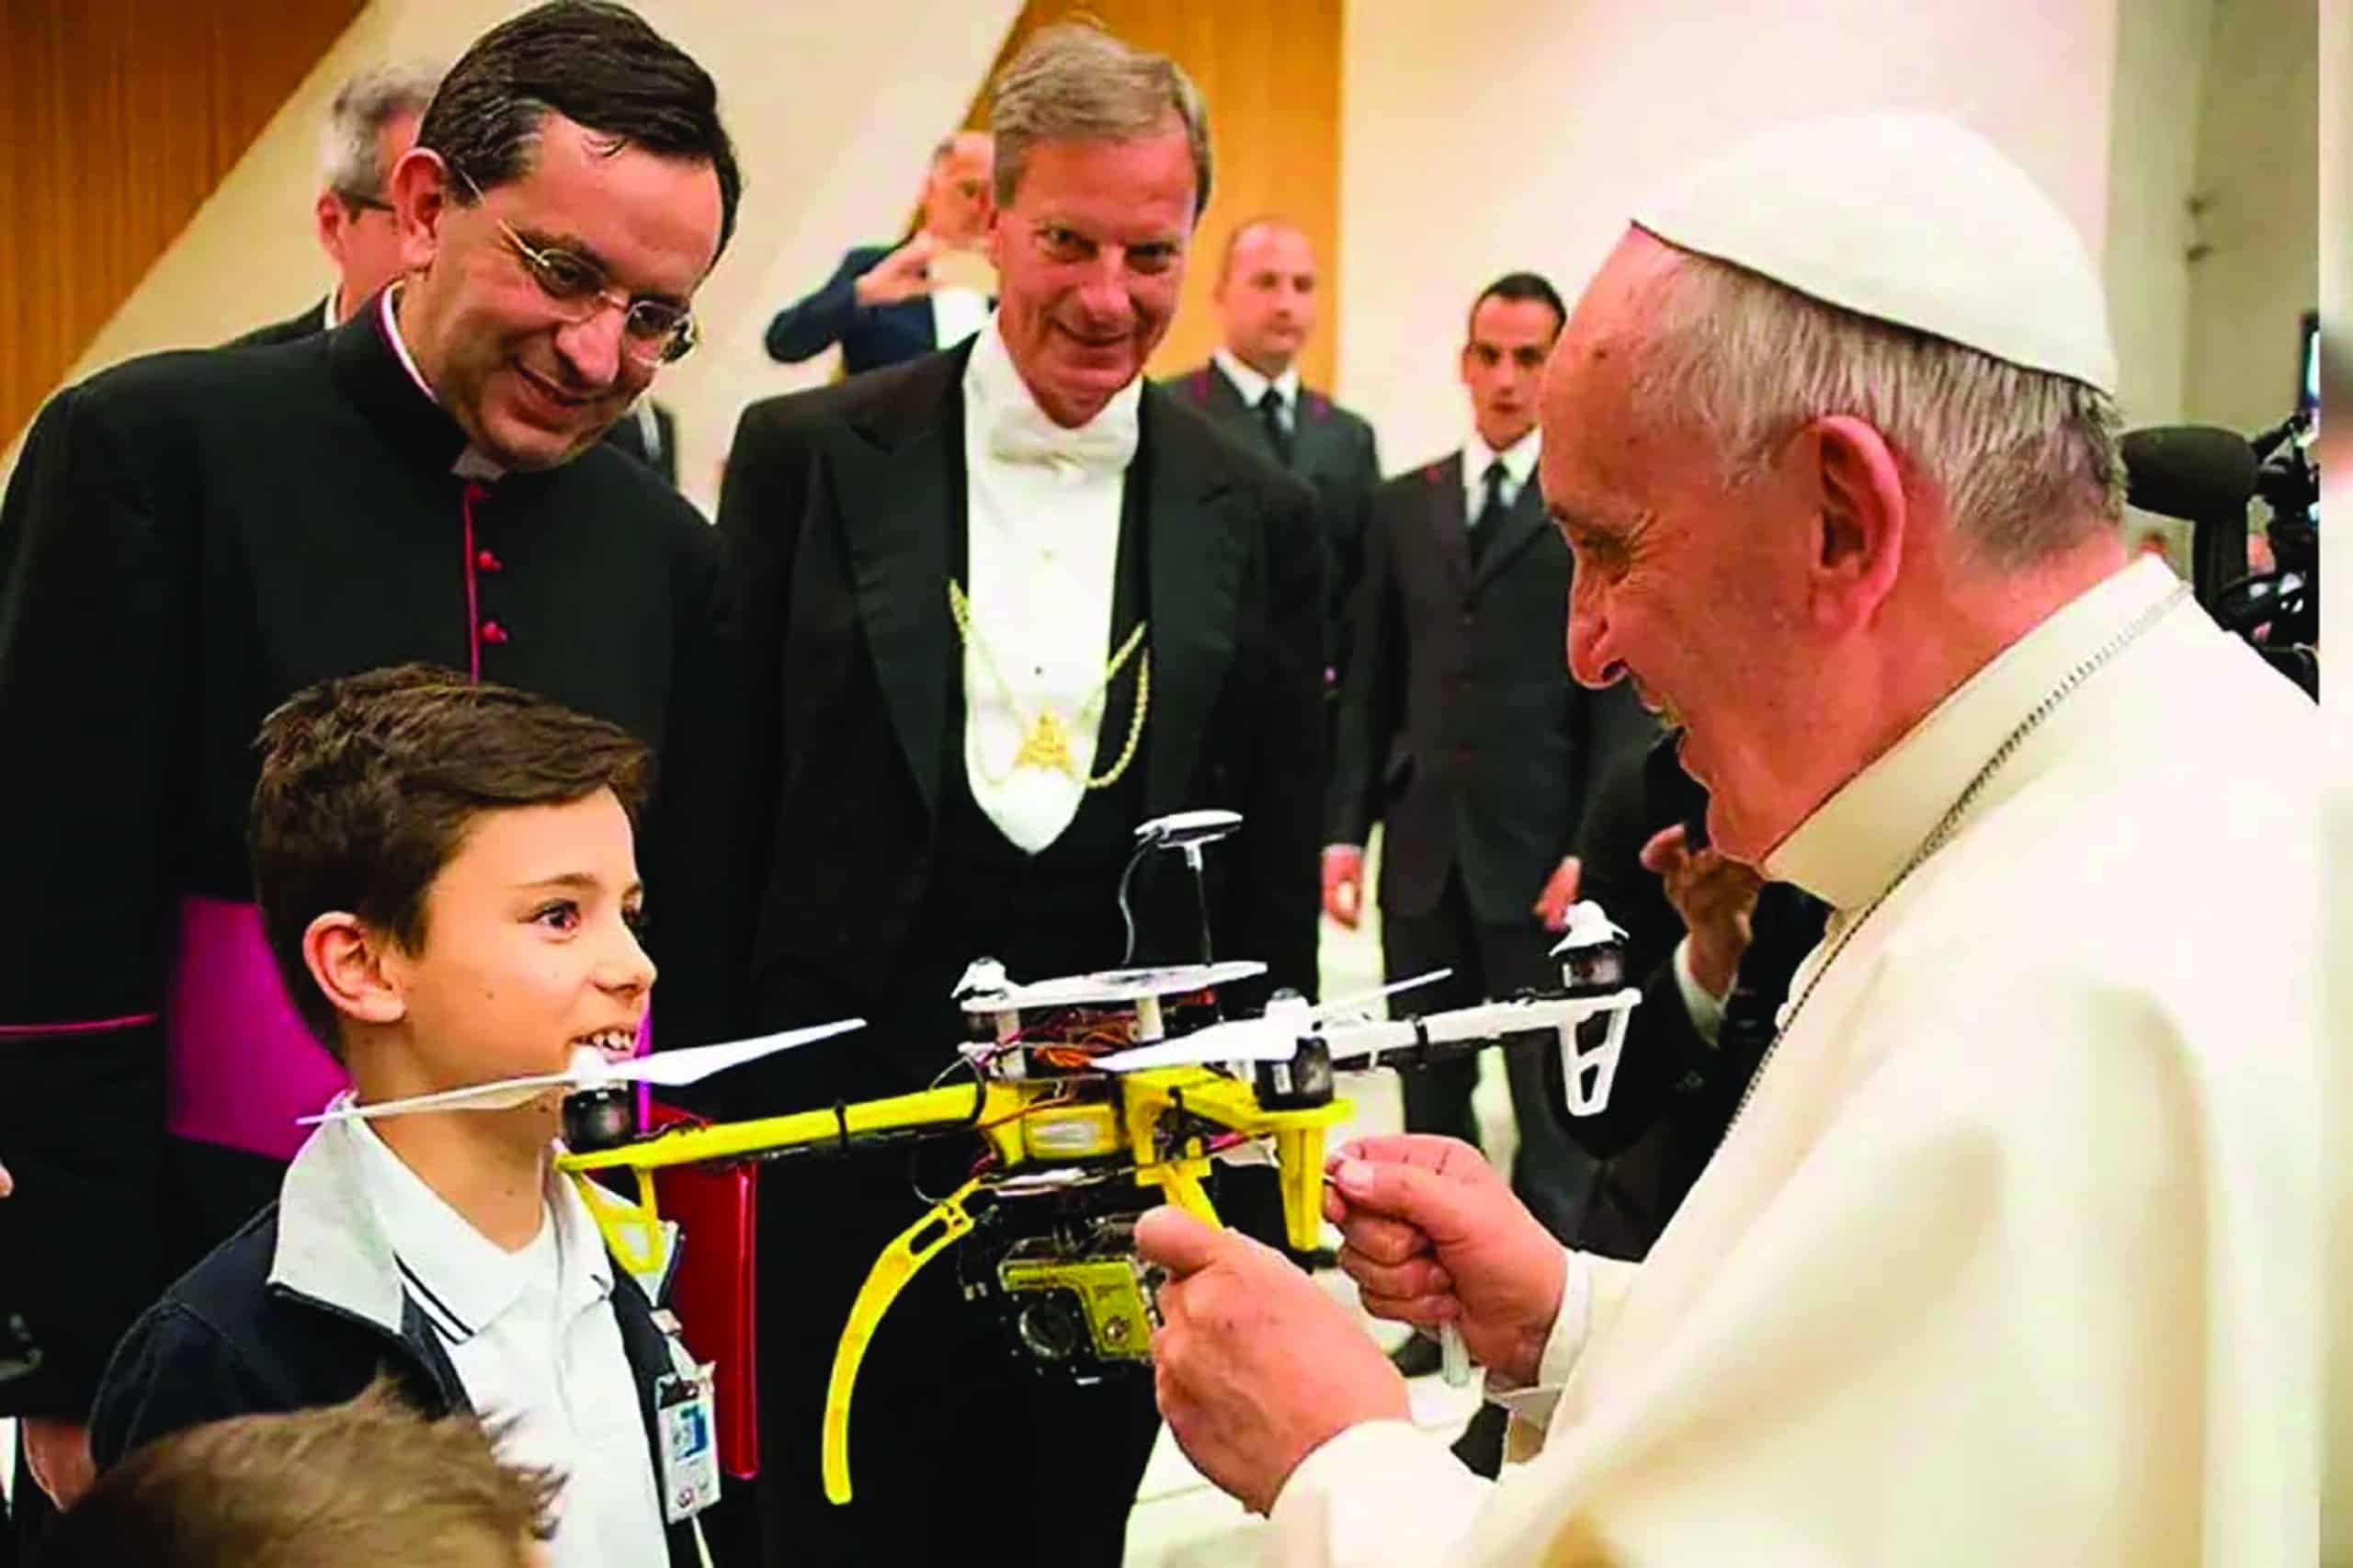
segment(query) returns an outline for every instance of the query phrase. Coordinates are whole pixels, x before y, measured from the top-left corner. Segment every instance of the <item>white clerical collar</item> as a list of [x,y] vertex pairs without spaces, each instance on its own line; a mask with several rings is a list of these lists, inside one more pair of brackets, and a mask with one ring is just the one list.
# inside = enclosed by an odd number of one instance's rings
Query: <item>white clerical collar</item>
[[1298,408],[1301,385],[1296,365],[1286,368],[1281,374],[1270,380],[1253,369],[1222,345],[1212,351],[1212,360],[1236,389],[1245,406],[1256,408],[1270,387],[1278,393],[1284,409],[1295,417]]
[[1091,420],[1075,428],[1060,426],[1042,411],[1011,358],[1002,336],[1001,316],[994,316],[975,336],[961,387],[970,411],[981,415],[979,428],[987,432],[990,454],[1006,460],[1063,460],[1086,469],[1124,469],[1135,450],[1140,430],[1141,377],[1123,386]]
[[[379,299],[383,328],[398,359],[422,394],[438,406],[440,402],[415,361],[402,336],[394,303],[403,284],[397,281],[386,288]],[[452,472],[461,477],[494,481],[504,476],[505,468],[484,454],[470,442],[452,463]]]
[[1977,773],[2032,709],[2050,695],[2075,667],[2180,585],[2162,562],[2144,559],[2115,574],[2057,611],[1972,675],[1883,754],[1841,787],[1768,856],[1764,873],[1771,880],[1790,882],[1844,912],[1861,908],[1884,892]]
[[1463,448],[1465,484],[1476,491],[1483,486],[1484,473],[1491,463],[1500,459],[1506,468],[1512,494],[1516,494],[1529,481],[1539,461],[1540,451],[1540,426],[1533,426],[1517,441],[1500,452],[1488,446],[1474,426]]

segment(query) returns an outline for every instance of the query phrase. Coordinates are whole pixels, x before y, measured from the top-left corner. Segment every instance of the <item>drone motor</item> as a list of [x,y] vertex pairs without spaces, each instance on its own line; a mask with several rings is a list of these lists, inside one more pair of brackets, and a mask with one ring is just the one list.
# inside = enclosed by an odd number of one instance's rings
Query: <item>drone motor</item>
[[562,1104],[563,1140],[568,1151],[576,1153],[588,1153],[617,1148],[631,1141],[637,1131],[637,1089],[632,1084],[608,1084],[578,1090],[564,1096]]
[[1302,1039],[1293,1056],[1287,1061],[1262,1062],[1256,1064],[1254,1085],[1259,1104],[1270,1110],[1309,1110],[1329,1104],[1335,1096],[1335,1075],[1330,1048],[1322,1039],[1311,1036]]

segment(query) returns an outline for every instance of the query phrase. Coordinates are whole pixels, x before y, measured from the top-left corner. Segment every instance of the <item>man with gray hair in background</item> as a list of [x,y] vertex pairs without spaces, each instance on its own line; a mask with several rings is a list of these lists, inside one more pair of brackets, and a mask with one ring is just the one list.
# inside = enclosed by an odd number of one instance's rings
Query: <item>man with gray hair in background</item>
[[[1273,983],[1313,991],[1322,761],[1323,581],[1311,492],[1227,439],[1191,401],[1141,379],[1175,312],[1211,169],[1205,109],[1179,67],[1091,27],[1064,25],[1037,33],[994,84],[995,316],[957,347],[747,409],[731,454],[718,520],[732,554],[743,658],[731,860],[745,875],[730,923],[743,936],[736,1025],[746,1033],[848,1015],[870,1020],[856,1039],[748,1065],[722,1087],[747,1108],[824,1105],[920,1089],[961,1068],[958,978],[983,956],[1020,980],[1199,957],[1200,920],[1184,867],[1160,855],[1136,868],[1133,952],[1123,949],[1120,890],[1141,823],[1191,807],[1238,811],[1241,829],[1210,852],[1207,893],[1220,955],[1264,960]],[[1113,1568],[1157,1427],[1144,1369],[1085,1387],[1019,1363],[989,1310],[961,1298],[954,1256],[916,1273],[881,1323],[859,1374],[848,1430],[851,1502],[832,1507],[818,1487],[827,1366],[863,1278],[928,1206],[909,1192],[909,1155],[895,1148],[768,1166],[761,1178],[762,1489],[769,1562],[1011,1562]],[[942,1139],[915,1154],[918,1190],[949,1193],[972,1176],[969,1143]],[[1275,1211],[1270,1171],[1222,1176],[1216,1200],[1246,1221],[1253,1189]]]
[[402,269],[399,232],[386,186],[391,170],[415,142],[418,126],[438,84],[439,72],[416,66],[385,66],[357,73],[344,83],[334,98],[323,137],[323,183],[313,204],[317,239],[337,271],[337,282],[325,298],[283,321],[252,331],[235,340],[240,346],[285,343],[333,329],[350,317]]
[[1346,1311],[1262,1250],[1162,1209],[1139,1222],[1139,1249],[1171,1270],[1155,1350],[1164,1414],[1197,1464],[1271,1521],[1278,1564],[2279,1564],[2317,1561],[2319,730],[2314,708],[2121,540],[2115,360],[2097,271],[2058,210],[1989,144],[1941,119],[1885,115],[1781,127],[1731,149],[1637,210],[1560,337],[1543,393],[1543,494],[1575,557],[1567,658],[1586,685],[1628,679],[1677,724],[1721,852],[1819,896],[1832,911],[1724,1142],[1643,1263],[1628,1265],[1556,1245],[1466,1144],[1377,1137],[1338,1152],[1326,1200],[1369,1311],[1421,1326],[1456,1324],[1514,1421],[1518,1463],[1483,1482],[1410,1425],[1404,1387]]

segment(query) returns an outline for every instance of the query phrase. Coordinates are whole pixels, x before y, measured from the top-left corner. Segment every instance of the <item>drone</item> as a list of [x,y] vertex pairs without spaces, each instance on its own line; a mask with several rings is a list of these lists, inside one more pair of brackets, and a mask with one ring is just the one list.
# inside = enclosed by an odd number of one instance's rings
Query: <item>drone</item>
[[[1370,1017],[1371,1005],[1444,977],[1444,971],[1325,1005],[1278,991],[1259,1017],[1224,1017],[1219,993],[1267,973],[1256,960],[1209,961],[1205,916],[1202,963],[1125,969],[1020,983],[990,959],[972,962],[952,994],[967,1029],[939,1082],[921,1092],[746,1120],[637,1129],[638,1085],[674,1085],[862,1027],[856,1018],[739,1042],[612,1062],[585,1052],[567,1072],[331,1111],[328,1118],[508,1106],[563,1092],[566,1173],[631,1173],[635,1199],[596,1185],[591,1209],[618,1260],[641,1275],[657,1267],[663,1227],[654,1175],[665,1169],[814,1156],[953,1136],[974,1141],[980,1154],[970,1176],[887,1244],[862,1283],[835,1351],[824,1417],[821,1469],[830,1501],[849,1502],[848,1421],[862,1358],[889,1308],[916,1274],[960,1243],[964,1296],[996,1312],[1017,1352],[1039,1373],[1088,1382],[1149,1367],[1158,1278],[1133,1253],[1134,1221],[1162,1201],[1219,1224],[1209,1187],[1214,1162],[1274,1158],[1288,1244],[1304,1254],[1320,1243],[1325,1133],[1355,1114],[1337,1090],[1340,1074],[1427,1065],[1531,1034],[1555,1040],[1568,1114],[1594,1114],[1606,1105],[1637,990],[1625,982],[1622,932],[1592,903],[1576,904],[1553,955],[1562,969],[1559,987],[1418,1017]],[[1239,827],[1238,813],[1198,811],[1138,828],[1138,852],[1181,850],[1200,890],[1201,847]]]

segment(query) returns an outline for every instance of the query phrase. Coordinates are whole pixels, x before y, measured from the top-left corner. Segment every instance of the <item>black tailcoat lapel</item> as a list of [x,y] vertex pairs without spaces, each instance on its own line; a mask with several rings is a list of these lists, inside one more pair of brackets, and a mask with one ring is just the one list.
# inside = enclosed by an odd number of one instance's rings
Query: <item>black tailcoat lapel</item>
[[947,596],[952,539],[967,526],[961,380],[970,345],[936,359],[892,402],[861,412],[835,467],[835,499],[847,543],[858,609],[891,721],[927,808],[936,819],[939,802],[942,727],[946,721],[955,632]]

